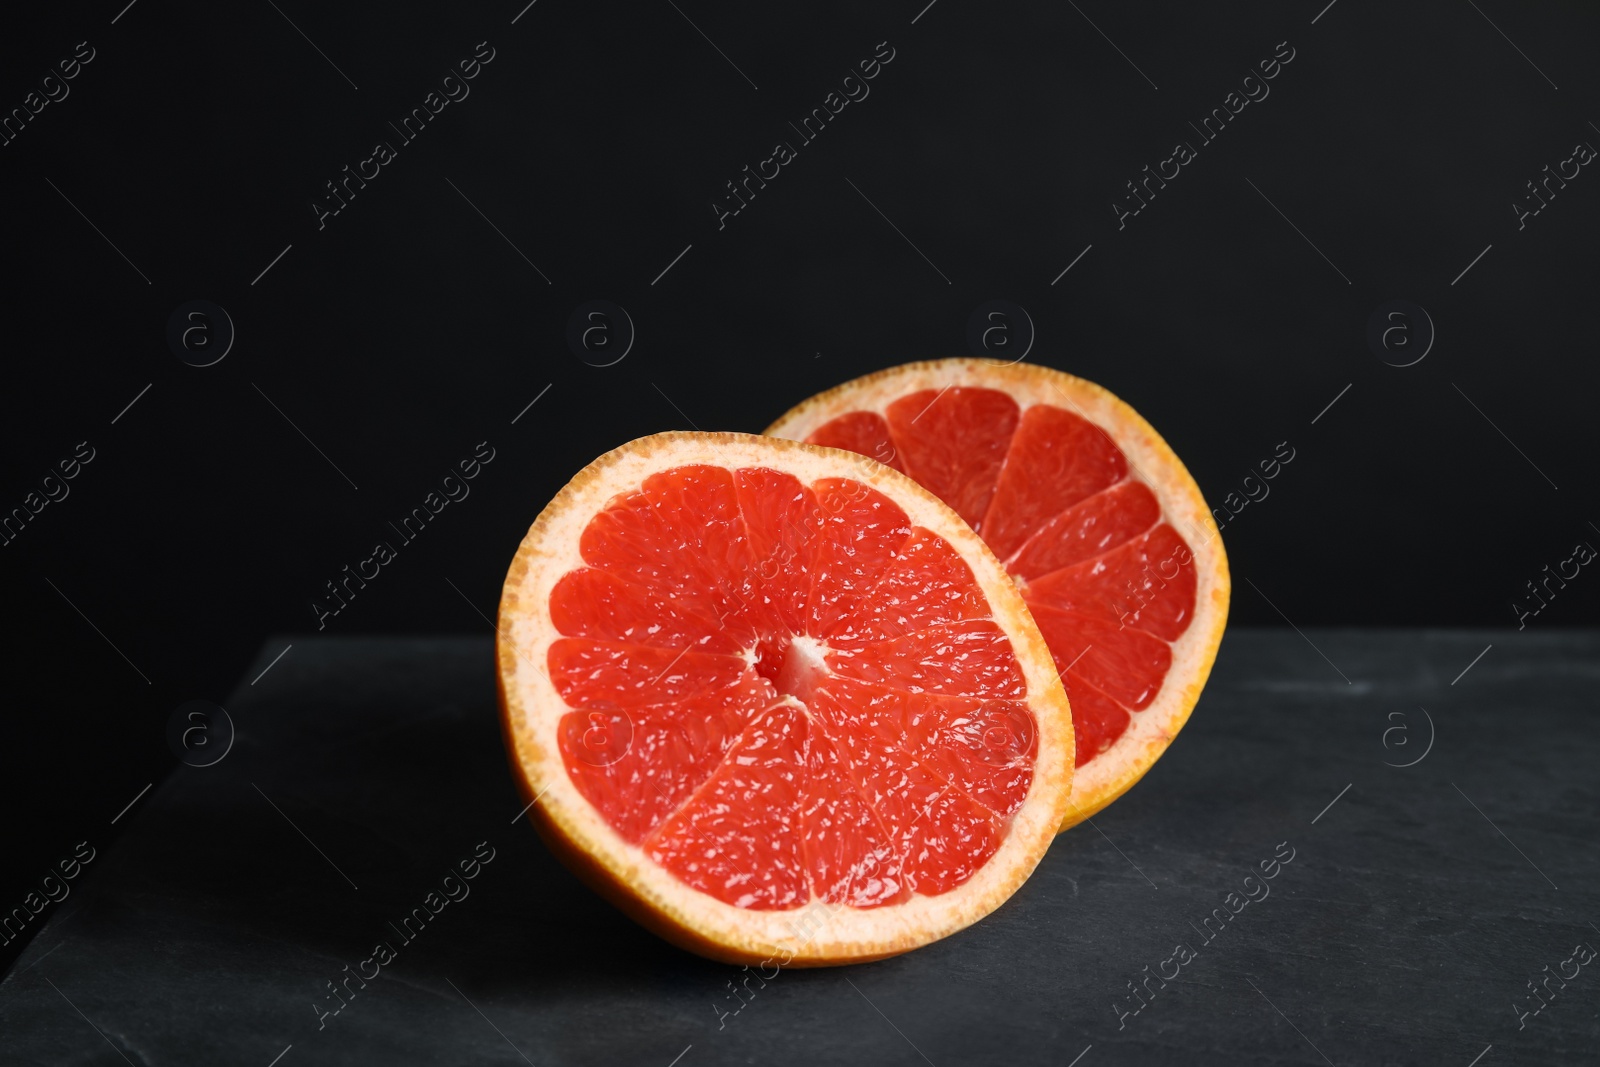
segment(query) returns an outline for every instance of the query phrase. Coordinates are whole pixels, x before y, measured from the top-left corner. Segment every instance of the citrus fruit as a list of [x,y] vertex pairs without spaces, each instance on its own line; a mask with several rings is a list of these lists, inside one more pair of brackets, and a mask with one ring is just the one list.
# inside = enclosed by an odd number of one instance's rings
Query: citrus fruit
[[908,364],[865,376],[813,397],[782,416],[766,433],[869,455],[910,475],[960,513],[1004,563],[1051,649],[1073,709],[1077,767],[1063,829],[1089,817],[1130,788],[1162,754],[1186,721],[1207,679],[1224,629],[1230,593],[1229,572],[1219,533],[1199,489],[1176,455],[1136,411],[1100,386],[1048,368],[964,358]]
[[1040,861],[1066,808],[1073,766],[1071,714],[1043,639],[997,559],[955,513],[908,477],[856,454],[754,435],[668,432],[608,452],[578,474],[539,515],[511,563],[500,605],[498,668],[504,726],[512,761],[537,829],[571,868],[636,919],[683,947],[728,962],[822,965],[887,957],[952,933],[983,917],[1010,896]]

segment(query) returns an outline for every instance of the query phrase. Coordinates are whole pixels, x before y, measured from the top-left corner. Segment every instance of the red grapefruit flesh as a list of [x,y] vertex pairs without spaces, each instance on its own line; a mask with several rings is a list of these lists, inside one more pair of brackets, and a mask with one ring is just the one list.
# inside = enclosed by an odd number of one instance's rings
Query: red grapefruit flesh
[[1131,787],[1160,756],[1187,719],[1210,671],[1226,618],[1231,583],[1219,534],[1196,484],[1170,448],[1133,409],[1097,385],[1046,368],[958,359],[911,364],[866,376],[811,398],[769,426],[768,434],[867,454],[915,478],[961,515],[1004,563],[1049,645],[1073,709],[1077,768],[1064,829],[1092,815]]
[[954,932],[998,907],[1036,866],[1066,810],[1073,765],[1071,713],[1043,638],[997,559],[958,516],[910,478],[852,453],[746,434],[662,434],[610,452],[574,478],[537,519],[511,566],[502,598],[499,655],[503,718],[515,768],[540,833],[575,870],[636,918],[682,946],[722,960],[819,966],[889,956]]

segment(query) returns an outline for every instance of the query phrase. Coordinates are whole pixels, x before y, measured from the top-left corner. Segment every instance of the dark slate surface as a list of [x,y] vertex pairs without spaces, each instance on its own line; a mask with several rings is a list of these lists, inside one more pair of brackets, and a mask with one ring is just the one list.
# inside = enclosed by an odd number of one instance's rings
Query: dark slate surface
[[[5,1064],[315,1064],[926,1064],[1432,1064],[1593,1063],[1600,1059],[1600,959],[1520,1028],[1513,1002],[1533,1007],[1525,982],[1587,942],[1597,948],[1595,694],[1600,634],[1232,631],[1193,722],[1143,783],[1093,822],[1062,837],[1015,899],[973,929],[904,957],[856,968],[779,973],[738,1010],[727,983],[740,972],[669,948],[592,896],[550,858],[519,812],[496,726],[490,641],[295,639],[292,653],[228,703],[240,733],[229,757],[211,768],[182,768],[124,815],[126,835],[98,854],[0,988]],[[483,840],[495,853],[461,899],[405,946],[388,929]],[[1210,945],[1193,928],[1283,842],[1295,857]],[[327,982],[383,938],[399,956],[319,1030]],[[1146,965],[1156,970],[1180,942],[1197,951],[1189,965],[1121,1028],[1114,1004]],[[250,677],[283,645],[270,642]]]

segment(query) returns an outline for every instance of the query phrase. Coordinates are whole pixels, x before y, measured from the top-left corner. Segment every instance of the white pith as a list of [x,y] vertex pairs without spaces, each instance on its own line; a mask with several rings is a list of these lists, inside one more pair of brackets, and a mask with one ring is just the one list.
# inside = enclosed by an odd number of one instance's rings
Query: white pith
[[808,711],[806,697],[800,690],[807,694],[815,688],[815,677],[830,677],[832,673],[826,665],[825,657],[831,650],[824,642],[805,634],[793,634],[790,638],[781,669],[774,683],[780,695],[792,697],[797,705],[804,711]]

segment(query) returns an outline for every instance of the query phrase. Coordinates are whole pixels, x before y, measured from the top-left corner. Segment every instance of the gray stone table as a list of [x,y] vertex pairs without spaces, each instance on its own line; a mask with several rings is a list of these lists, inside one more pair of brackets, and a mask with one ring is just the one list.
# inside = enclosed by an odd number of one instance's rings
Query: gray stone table
[[[229,756],[210,768],[183,767],[133,805],[113,846],[109,824],[82,828],[96,855],[0,987],[0,1062],[38,1065],[587,1064],[695,1067],[710,1064],[1078,1064],[1437,1064],[1457,1067],[1600,1062],[1600,961],[1573,963],[1575,945],[1600,946],[1596,714],[1600,636],[1590,632],[1233,631],[1192,722],[1144,782],[1096,819],[1058,839],[1033,879],[993,916],[956,936],[897,959],[843,969],[783,972],[736,1000],[728,983],[742,972],[668,947],[595,898],[550,857],[519,811],[497,726],[489,639],[305,639],[254,686],[242,685],[227,705],[239,732]],[[405,944],[389,926],[423,901],[459,861],[490,852],[469,889]],[[398,955],[335,1016],[327,987],[384,940]],[[1189,952],[1176,977],[1133,1000],[1128,983],[1179,968],[1178,944]],[[1293,853],[1270,882],[1244,881],[1262,861]],[[286,642],[267,644],[251,679]]]

